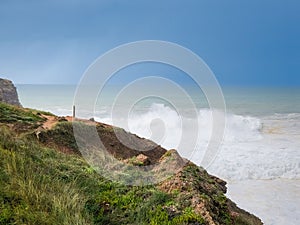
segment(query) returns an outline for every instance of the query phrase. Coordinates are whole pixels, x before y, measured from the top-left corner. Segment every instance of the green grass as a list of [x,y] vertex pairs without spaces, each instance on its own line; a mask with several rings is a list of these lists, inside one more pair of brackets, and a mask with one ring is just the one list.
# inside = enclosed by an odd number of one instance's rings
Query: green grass
[[44,119],[37,114],[42,112],[35,110],[25,110],[22,108],[21,108],[3,103],[0,102],[0,122],[3,123],[15,123],[19,122],[24,123],[31,123],[40,122],[44,120]]
[[86,177],[85,173],[79,170],[85,163],[79,158],[75,158],[65,159],[67,157],[50,149],[44,149],[34,143],[24,140],[14,145],[12,149],[2,147],[6,146],[13,146],[9,141],[14,142],[14,139],[11,140],[7,139],[7,131],[1,127],[1,141],[5,132],[6,139],[5,144],[0,147],[1,170],[0,179],[1,186],[0,197],[1,201],[0,212],[0,224],[89,224],[91,219],[87,216],[85,216],[84,209],[87,196],[83,192],[85,185],[83,180],[77,180],[81,177]]
[[25,109],[3,103],[0,102],[0,124],[11,125],[15,131],[21,132],[28,131],[32,130],[38,127],[40,122],[44,122],[42,121],[46,120],[39,115],[43,112],[37,110]]
[[0,127],[0,134],[1,139],[0,152],[0,224],[186,224],[190,221],[197,221],[202,225],[203,219],[189,211],[184,211],[173,218],[169,218],[168,214],[165,208],[169,205],[172,196],[160,191],[155,186],[139,187],[131,187],[108,181],[99,175],[78,155],[67,155],[52,149],[43,147],[34,141],[23,138],[16,138],[15,134],[5,127]]

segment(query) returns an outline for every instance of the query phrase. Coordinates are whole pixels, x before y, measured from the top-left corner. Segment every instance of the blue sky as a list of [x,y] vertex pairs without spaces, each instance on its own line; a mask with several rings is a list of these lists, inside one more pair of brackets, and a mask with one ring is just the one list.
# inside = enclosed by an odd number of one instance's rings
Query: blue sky
[[126,1],[104,0],[100,1],[70,0],[17,1],[1,0],[0,8],[0,76],[11,79],[16,83],[33,83],[76,84],[87,67],[99,56],[114,47],[129,42],[148,39],[171,41],[186,47],[200,56],[214,72],[221,85],[258,85],[263,86],[300,85],[300,0],[260,0],[242,1],[238,0],[218,1],[212,0],[182,1],[146,1],[136,0]]

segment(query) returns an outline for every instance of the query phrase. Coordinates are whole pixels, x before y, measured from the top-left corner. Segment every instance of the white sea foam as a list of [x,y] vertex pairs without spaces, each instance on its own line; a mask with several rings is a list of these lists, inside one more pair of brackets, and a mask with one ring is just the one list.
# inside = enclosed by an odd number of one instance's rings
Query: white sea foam
[[[212,112],[208,109],[201,109],[198,113],[198,118],[186,118],[177,114],[177,112],[169,107],[162,104],[157,104],[153,103],[147,112],[141,113],[141,112],[130,115],[128,119],[124,118],[121,118],[113,120],[109,117],[96,117],[99,121],[107,123],[112,123],[117,126],[123,125],[124,120],[128,123],[129,131],[149,139],[154,132],[150,130],[156,127],[154,125],[163,125],[164,133],[168,137],[167,141],[160,143],[163,147],[169,149],[177,147],[178,138],[180,138],[182,131],[182,122],[184,119],[187,123],[198,123],[199,140],[202,142],[208,142],[212,131]],[[244,141],[248,142],[261,139],[261,135],[260,131],[262,128],[262,124],[259,118],[247,116],[241,116],[232,114],[228,114],[226,118],[227,123],[226,125],[225,140],[229,142]],[[156,120],[160,120],[162,124],[152,124]]]
[[[231,114],[226,114],[226,126],[223,143],[221,144],[219,153],[214,162],[208,169],[208,171],[227,180],[269,179],[284,178],[296,179],[300,178],[300,160],[298,134],[291,135],[288,130],[290,125],[285,119],[284,115],[277,115],[262,119],[254,117]],[[132,113],[128,119],[122,118],[113,121],[109,118],[97,118],[97,120],[108,123],[112,123],[117,126],[122,126],[124,121],[128,122],[130,132],[138,134],[142,137],[149,138],[168,149],[178,148],[183,128],[183,124],[199,123],[199,137],[196,151],[191,159],[197,164],[201,162],[205,149],[210,138],[212,125],[212,115],[210,109],[200,109],[197,119],[183,118],[173,109],[162,104],[154,104],[145,112]],[[291,128],[294,132],[299,131],[299,115],[286,115],[289,119],[289,121],[293,120],[296,127]],[[179,152],[184,156],[189,157],[193,148],[186,152]],[[185,130],[184,132],[195,132],[193,131]],[[279,121],[274,122],[274,118]]]

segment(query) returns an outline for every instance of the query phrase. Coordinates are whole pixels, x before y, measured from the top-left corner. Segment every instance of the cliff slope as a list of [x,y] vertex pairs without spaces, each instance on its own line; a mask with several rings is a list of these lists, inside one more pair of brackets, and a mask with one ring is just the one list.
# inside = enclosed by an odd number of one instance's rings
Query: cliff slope
[[[172,166],[172,163],[185,162],[184,166],[172,176],[155,185],[139,186],[127,186],[120,183],[111,181],[98,174],[81,156],[74,138],[71,117],[58,117],[49,113],[28,109],[24,109],[2,103],[0,105],[0,224],[140,224],[156,224],[160,225],[181,224],[262,224],[258,218],[239,208],[224,195],[226,191],[226,182],[216,177],[209,175],[204,169],[182,159],[175,150],[168,151],[158,146],[154,153],[129,149],[119,142],[111,125],[82,120],[75,122],[87,127],[95,126],[109,152],[121,161],[138,167],[154,164]],[[155,143],[136,136],[118,128],[123,137],[131,141],[138,147],[146,147]],[[153,166],[153,171],[158,170],[157,166]],[[132,176],[129,171],[127,175]]]

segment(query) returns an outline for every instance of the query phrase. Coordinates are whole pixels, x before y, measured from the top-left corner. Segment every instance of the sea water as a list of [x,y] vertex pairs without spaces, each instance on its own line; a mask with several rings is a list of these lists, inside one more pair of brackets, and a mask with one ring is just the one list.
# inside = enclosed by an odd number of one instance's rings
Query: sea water
[[[226,126],[223,140],[218,153],[214,161],[207,169],[210,173],[222,178],[227,181],[228,191],[227,195],[241,207],[261,218],[265,224],[284,224],[295,225],[300,224],[300,166],[300,88],[227,87],[223,87],[223,91],[226,104]],[[195,103],[195,108],[191,109],[181,97],[170,94],[167,100],[178,102],[177,107],[160,98],[147,98],[132,106],[128,118],[122,118],[112,119],[111,112],[116,94],[120,89],[112,86],[107,93],[101,96],[101,104],[95,103],[95,112],[81,111],[80,117],[89,118],[93,117],[99,121],[120,126],[124,125],[124,119],[128,124],[127,129],[131,132],[143,137],[150,138],[168,149],[176,148],[182,132],[182,116],[178,112],[182,110],[191,123],[198,123],[200,131],[196,152],[192,159],[195,163],[199,165],[203,156],[202,150],[207,144],[212,127],[212,115],[204,95],[191,91],[189,93]],[[61,116],[72,115],[72,106],[77,86],[65,85],[17,85],[20,99],[23,106],[48,111]],[[189,117],[189,111],[196,110],[198,114],[197,119]],[[154,135],[163,129],[163,137]]]

